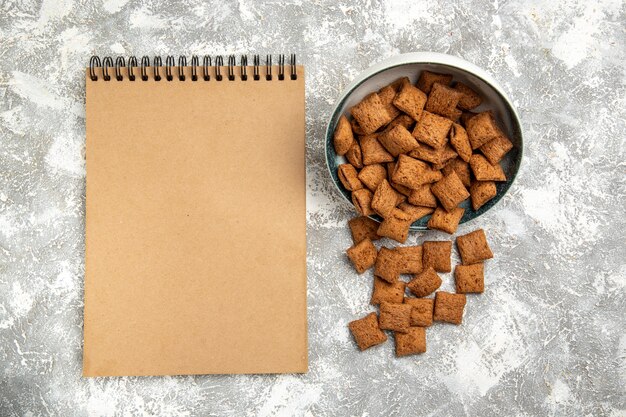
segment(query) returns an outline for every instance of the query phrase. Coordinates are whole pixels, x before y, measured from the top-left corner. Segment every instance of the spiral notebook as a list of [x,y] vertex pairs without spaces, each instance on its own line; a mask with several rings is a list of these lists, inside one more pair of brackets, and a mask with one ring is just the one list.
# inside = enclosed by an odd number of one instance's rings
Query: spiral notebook
[[193,57],[187,65],[186,58],[117,59],[93,57],[86,71],[86,238],[83,375],[93,376],[259,373],[298,373],[307,371],[305,192],[304,68],[281,55],[273,66],[269,56],[264,66],[256,55],[249,66],[247,58]]

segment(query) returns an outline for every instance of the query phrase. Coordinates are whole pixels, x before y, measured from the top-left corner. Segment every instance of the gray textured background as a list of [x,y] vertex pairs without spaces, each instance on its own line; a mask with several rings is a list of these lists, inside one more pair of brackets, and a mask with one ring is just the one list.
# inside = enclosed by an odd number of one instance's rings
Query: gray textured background
[[[354,1],[234,2],[104,0],[3,1],[0,9],[0,416],[233,415],[243,416],[338,415],[569,415],[626,416],[625,223],[625,5],[623,1],[446,1],[358,2]],[[310,373],[299,376],[238,376],[81,379],[84,181],[84,68],[90,55],[296,52],[307,70],[308,253]],[[353,213],[333,189],[324,167],[323,132],[332,104],[342,89],[363,69],[389,55],[427,49],[460,56],[492,72],[517,104],[526,131],[525,160],[513,191],[489,214],[458,231],[463,234],[477,227],[485,228],[497,258],[487,264],[486,294],[469,298],[463,327],[437,325],[428,330],[428,354],[396,360],[391,343],[359,354],[350,337],[345,324],[369,311],[370,278],[356,276],[342,252],[351,243],[345,222]],[[419,242],[427,236],[414,234],[409,242]],[[443,288],[453,288],[448,274]]]

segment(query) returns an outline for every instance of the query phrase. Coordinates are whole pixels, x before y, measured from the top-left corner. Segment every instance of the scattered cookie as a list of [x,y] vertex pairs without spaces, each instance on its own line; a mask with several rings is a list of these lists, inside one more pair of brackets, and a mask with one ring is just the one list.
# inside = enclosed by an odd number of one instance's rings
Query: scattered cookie
[[348,326],[360,350],[362,351],[376,345],[383,343],[387,340],[386,334],[380,330],[378,320],[376,313],[371,313],[361,319],[350,322]]
[[493,258],[493,254],[487,242],[485,233],[481,228],[465,235],[457,237],[456,242],[461,258],[463,265],[468,265],[477,263],[489,259]]
[[350,191],[354,191],[363,188],[363,184],[361,182],[358,178],[357,172],[353,165],[349,164],[343,164],[338,166],[338,176],[341,182],[346,189]]
[[428,327],[432,325],[433,321],[434,299],[430,298],[414,298],[404,297],[404,303],[411,305],[412,309],[411,316],[411,326]]
[[377,233],[381,236],[390,238],[400,243],[404,243],[408,237],[409,229],[411,225],[411,216],[400,209],[396,208],[385,218],[378,228]]
[[341,116],[336,126],[334,134],[333,139],[335,150],[338,155],[345,155],[355,142],[352,130],[350,124],[345,116]]
[[457,265],[454,272],[456,293],[482,293],[484,290],[484,263],[477,263],[470,265]]
[[448,241],[425,241],[422,246],[423,248],[423,264],[424,268],[432,267],[437,272],[451,272],[451,254],[452,242]]
[[358,273],[361,274],[374,265],[376,261],[377,251],[371,240],[366,238],[347,250],[347,255],[353,264]]
[[396,247],[394,250],[397,255],[398,272],[401,274],[414,274],[421,273],[423,268],[422,265],[422,259],[423,255],[422,246],[407,246],[405,247]]
[[424,327],[410,327],[406,333],[396,332],[394,333],[395,343],[395,351],[397,356],[399,357],[416,354],[425,353],[426,351],[426,332]]
[[425,267],[424,271],[417,275],[407,284],[407,288],[417,297],[423,297],[427,296],[437,290],[441,286],[442,280],[437,274],[432,267]]
[[379,328],[382,330],[390,330],[402,333],[407,333],[410,327],[412,307],[407,304],[400,304],[385,302],[381,302],[380,307]]
[[400,272],[399,271],[399,253],[392,249],[389,249],[382,246],[377,257],[375,265],[374,275],[390,283],[394,283],[398,280]]
[[459,223],[465,211],[462,207],[457,207],[450,211],[447,211],[441,207],[437,207],[431,217],[427,224],[428,228],[442,231],[452,235],[456,232]]
[[448,211],[450,211],[457,207],[460,203],[470,197],[470,194],[465,187],[456,172],[453,169],[453,171],[436,183],[432,185],[431,189],[433,194],[435,195],[443,207]]
[[373,290],[370,303],[373,305],[377,305],[383,302],[396,303],[402,303],[404,298],[406,283],[400,280],[390,283],[382,279],[375,276],[374,279]]
[[496,187],[495,182],[491,181],[473,181],[470,187],[470,193],[472,204],[472,208],[476,211],[481,207],[487,202],[497,195],[497,191]]
[[456,324],[461,324],[465,305],[466,303],[466,296],[463,294],[457,294],[441,291],[435,293],[435,302],[433,320],[436,321],[441,321]]
[[367,238],[373,241],[381,238],[376,232],[379,226],[379,223],[366,216],[359,216],[348,221],[349,227],[351,231],[352,238],[355,245]]

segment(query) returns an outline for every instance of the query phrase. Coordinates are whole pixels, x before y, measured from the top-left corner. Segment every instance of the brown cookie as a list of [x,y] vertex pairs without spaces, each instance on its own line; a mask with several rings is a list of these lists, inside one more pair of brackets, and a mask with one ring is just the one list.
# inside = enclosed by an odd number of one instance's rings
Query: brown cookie
[[397,125],[391,129],[384,132],[378,137],[379,141],[392,156],[396,157],[400,154],[405,154],[407,153],[417,146],[417,141],[405,127],[401,125]]
[[455,90],[459,92],[461,96],[458,103],[458,107],[464,110],[469,110],[473,109],[477,107],[482,103],[482,99],[480,95],[475,91],[465,84],[461,82],[457,82],[454,87]]
[[390,283],[375,276],[374,279],[373,290],[370,303],[373,305],[377,305],[383,302],[397,303],[401,303],[404,297],[406,284],[400,280]]
[[447,165],[443,167],[442,172],[444,176],[448,175],[452,172],[456,172],[463,185],[467,188],[469,188],[471,184],[471,172],[469,164],[460,158],[456,158],[451,160]]
[[373,196],[371,204],[372,209],[383,218],[389,217],[396,206],[398,202],[398,196],[396,191],[391,187],[386,179],[383,179],[377,188]]
[[436,208],[427,225],[429,229],[439,230],[451,234],[455,233],[460,221],[463,216],[465,209],[458,207],[449,212],[441,207]]
[[498,164],[501,160],[513,147],[512,143],[503,133],[497,137],[481,146],[479,149],[482,153],[492,165]]
[[437,200],[434,194],[432,193],[430,184],[426,184],[419,187],[412,191],[408,198],[408,203],[418,206],[436,208],[437,206]]
[[477,210],[481,207],[487,202],[497,195],[497,189],[494,181],[473,181],[470,187],[470,193],[472,204],[473,210]]
[[399,263],[400,257],[395,250],[384,247],[381,247],[375,265],[374,275],[390,283],[398,282],[400,265]]
[[402,154],[398,158],[392,177],[393,182],[407,187],[411,189],[416,189],[422,185],[438,181],[442,178],[442,174],[438,171],[434,170],[426,163]]
[[382,181],[386,178],[386,170],[384,166],[380,164],[372,164],[364,167],[358,174],[359,179],[370,191],[375,192],[378,187]]
[[379,328],[382,330],[390,330],[402,333],[408,332],[410,326],[412,306],[402,303],[400,304],[381,302],[380,307]]
[[382,343],[387,340],[386,334],[380,330],[378,320],[376,313],[371,313],[361,319],[350,322],[348,326],[360,350],[362,351],[368,348]]
[[417,84],[417,88],[427,94],[431,92],[432,87],[435,83],[439,83],[448,86],[452,80],[452,75],[447,74],[443,74],[427,71],[422,71],[418,80]]
[[371,207],[371,201],[373,196],[372,192],[365,188],[361,188],[352,192],[352,201],[356,209],[360,214],[364,216],[369,216],[375,213]]
[[471,196],[454,170],[451,173],[436,183],[432,185],[431,189],[433,193],[437,198],[443,207],[448,211],[450,211],[457,207],[460,203]]
[[394,118],[389,115],[387,110],[376,93],[371,93],[364,98],[361,102],[351,108],[350,111],[352,115],[356,120],[363,131],[367,134],[373,133],[381,127],[390,122]]
[[403,211],[397,208],[392,211],[388,217],[384,218],[377,231],[378,235],[390,238],[400,243],[404,243],[406,241],[411,223],[411,216]]
[[360,216],[350,220],[348,222],[354,244],[357,244],[367,238],[373,241],[381,238],[376,233],[379,223],[366,216]]
[[422,246],[406,246],[404,247],[397,247],[393,250],[398,254],[398,272],[401,274],[414,274],[421,273],[423,268],[422,263]]
[[333,138],[334,146],[336,153],[341,156],[345,155],[355,142],[355,141],[350,124],[345,116],[341,116],[336,126]]
[[457,120],[461,115],[461,111],[457,109],[457,105],[461,96],[461,93],[447,86],[440,83],[434,83],[425,106],[425,110],[432,113],[440,115],[453,120]]
[[398,208],[409,215],[411,224],[412,223],[434,212],[434,208],[428,207],[422,207],[413,205],[405,202],[398,205]]
[[412,298],[404,297],[404,303],[411,305],[412,309],[411,318],[411,326],[427,327],[431,326],[433,321],[434,299],[430,298]]
[[461,258],[463,265],[469,265],[481,262],[485,260],[493,258],[493,254],[487,242],[485,233],[483,229],[479,229],[467,234],[457,237],[456,242]]
[[359,138],[359,142],[361,147],[362,159],[363,165],[368,165],[385,163],[393,161],[394,157],[386,151],[377,138],[378,134],[371,134]]
[[400,357],[409,355],[425,353],[426,351],[426,332],[424,327],[410,327],[406,333],[396,332],[394,333],[395,343],[395,351],[397,356]]
[[487,112],[482,112],[467,120],[466,128],[472,149],[477,149],[486,143],[496,138],[500,135],[500,130],[497,126],[491,113]]
[[409,289],[415,296],[420,297],[424,297],[430,294],[435,291],[441,286],[442,280],[437,274],[432,267],[426,267],[421,273],[416,275],[407,285]]
[[461,159],[465,161],[465,162],[469,162],[472,154],[472,149],[467,132],[462,126],[454,122],[450,131],[450,143]]
[[433,317],[434,321],[441,321],[456,324],[461,324],[465,305],[466,303],[466,296],[463,294],[457,294],[440,291],[435,294],[435,304]]
[[423,243],[423,264],[424,268],[432,267],[437,272],[451,272],[451,254],[452,242],[448,241],[427,241]]
[[393,104],[399,109],[415,120],[419,120],[425,104],[427,100],[426,94],[409,83],[403,86],[394,99]]
[[440,148],[446,144],[448,133],[453,123],[451,120],[424,110],[412,133],[417,140],[434,148]]
[[506,176],[502,168],[499,164],[493,165],[483,156],[479,154],[473,154],[470,160],[470,166],[475,177],[479,181],[506,181]]
[[346,152],[345,156],[349,163],[352,164],[355,168],[359,169],[363,167],[361,148],[358,142],[355,140],[353,146]]
[[353,165],[349,164],[343,164],[338,166],[338,175],[339,179],[345,188],[349,191],[354,191],[363,188],[363,184],[361,182],[358,178],[357,172]]
[[370,239],[366,238],[346,251],[348,257],[359,274],[361,274],[374,265],[377,257],[377,251]]
[[457,265],[454,270],[456,293],[482,293],[484,290],[484,263],[477,263],[472,265]]

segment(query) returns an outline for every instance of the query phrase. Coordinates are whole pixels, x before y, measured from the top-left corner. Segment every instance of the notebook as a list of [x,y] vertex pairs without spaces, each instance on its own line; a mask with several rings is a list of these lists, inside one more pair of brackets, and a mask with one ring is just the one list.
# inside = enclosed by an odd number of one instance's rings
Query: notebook
[[299,373],[307,371],[304,67],[296,65],[294,54],[287,63],[282,55],[274,66],[269,55],[264,66],[257,55],[249,66],[247,58],[230,56],[225,64],[223,57],[184,58],[133,58],[92,58],[86,74],[86,231],[83,375],[88,376],[271,373]]

